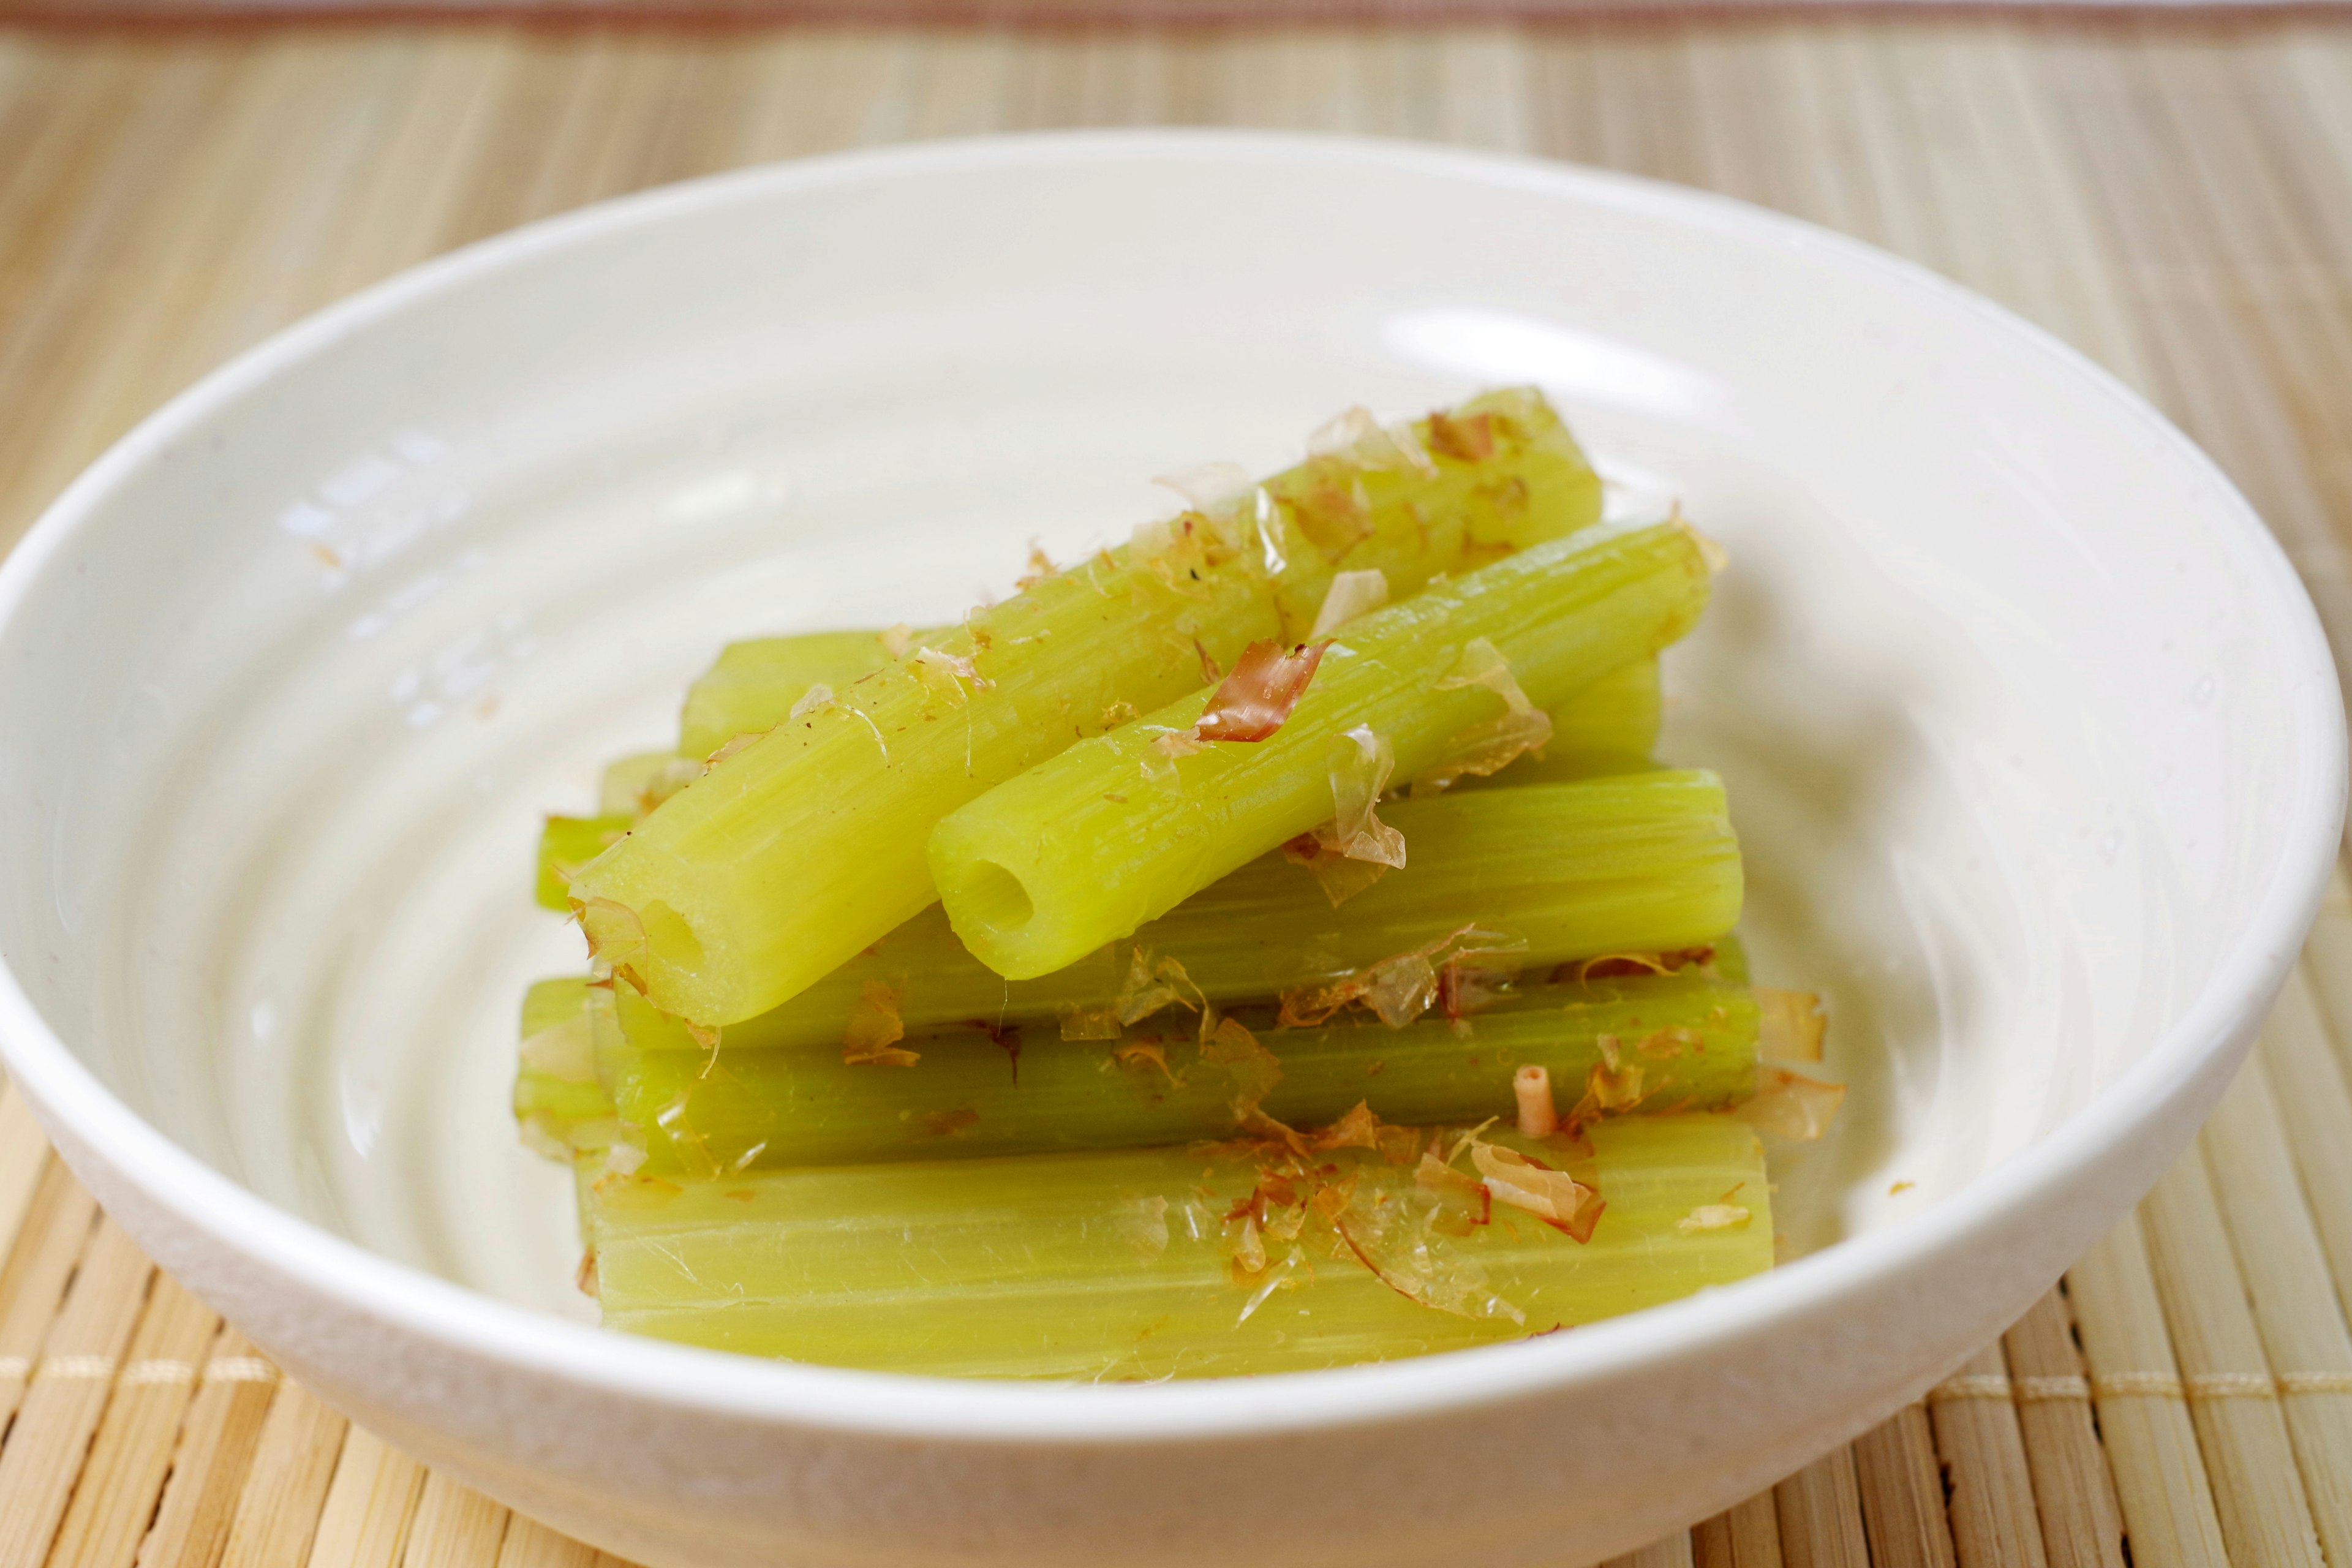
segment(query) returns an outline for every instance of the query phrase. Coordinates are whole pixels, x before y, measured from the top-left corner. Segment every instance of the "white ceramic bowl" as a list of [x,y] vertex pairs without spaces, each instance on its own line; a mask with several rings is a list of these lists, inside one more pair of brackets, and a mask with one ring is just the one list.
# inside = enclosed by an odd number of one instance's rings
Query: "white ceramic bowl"
[[[1884,1416],[2000,1329],[2150,1185],[2225,1084],[2315,909],[2343,805],[2343,731],[2329,654],[2297,582],[2247,506],[2184,437],[2084,360],[1974,297],[1859,245],[1723,200],[1574,169],[1388,145],[1262,136],[1153,133],[950,143],[762,170],[656,192],[520,231],[406,274],[279,336],[173,402],[83,477],[0,570],[0,1034],[8,1065],[74,1168],[154,1256],[331,1402],[434,1464],[555,1525],[652,1563],[1565,1563],[1601,1557],[1723,1506]],[[762,1363],[607,1335],[579,1321],[562,1178],[515,1151],[502,1106],[520,981],[579,962],[575,936],[525,901],[536,812],[583,804],[603,757],[664,740],[676,692],[722,637],[779,627],[943,618],[1015,572],[1029,535],[1060,555],[1160,510],[1143,477],[1212,457],[1276,465],[1312,424],[1352,401],[1397,413],[1523,378],[1549,386],[1630,497],[1675,494],[1733,552],[1707,625],[1674,659],[1670,752],[1724,769],[1749,856],[1759,967],[1830,994],[1836,1065],[1856,1086],[1841,1136],[1782,1176],[1783,1227],[1803,1257],[1762,1279],[1567,1336],[1381,1368],[1188,1386],[993,1386]]]

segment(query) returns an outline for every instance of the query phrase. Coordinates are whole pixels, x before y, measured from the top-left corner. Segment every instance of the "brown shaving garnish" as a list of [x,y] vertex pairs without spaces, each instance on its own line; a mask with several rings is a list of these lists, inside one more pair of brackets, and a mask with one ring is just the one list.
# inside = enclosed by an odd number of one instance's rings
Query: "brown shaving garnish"
[[1093,1008],[1066,1007],[1060,1015],[1060,1032],[1063,1041],[1103,1041],[1119,1039],[1123,1031],[1115,1004]]
[[649,942],[641,919],[635,910],[609,899],[594,898],[584,900],[572,900],[574,913],[585,937],[591,960],[605,968],[613,978],[625,980],[642,993],[647,988],[637,965],[650,958]]
[[1028,544],[1027,571],[1015,579],[1016,591],[1025,592],[1038,585],[1057,574],[1058,569],[1043,550],[1038,541],[1033,538]]
[[1182,1005],[1203,1014],[1208,1005],[1205,994],[1193,984],[1181,963],[1171,956],[1154,961],[1149,949],[1139,946],[1132,949],[1129,967],[1113,1003],[1114,1016],[1122,1028],[1137,1023],[1171,1005]]
[[1560,964],[1551,977],[1559,983],[1670,974],[1690,965],[1703,966],[1712,963],[1716,952],[1712,944],[1695,948],[1651,952],[1622,952],[1604,954]]
[[1384,572],[1375,567],[1336,574],[1328,589],[1309,635],[1311,638],[1322,638],[1362,616],[1387,605],[1391,590]]
[[1439,966],[1456,961],[1507,954],[1524,949],[1524,942],[1465,924],[1425,945],[1380,961],[1337,980],[1294,988],[1281,994],[1280,1025],[1289,1027],[1318,1026],[1352,1003],[1365,1005],[1391,1028],[1402,1028],[1428,1009],[1437,998]]
[[1677,1026],[1655,1030],[1637,1042],[1634,1048],[1642,1055],[1656,1059],[1673,1059],[1689,1052],[1704,1052],[1704,1039],[1695,1030]]
[[905,1036],[898,992],[879,981],[866,981],[860,999],[850,1007],[844,1037],[844,1062],[850,1065],[884,1065],[910,1067],[919,1061],[919,1054],[895,1045]]
[[1732,1113],[1759,1131],[1797,1141],[1818,1141],[1826,1131],[1843,1099],[1845,1086],[1814,1079],[1783,1067],[1765,1063],[1759,1067],[1758,1095]]
[[1517,1105],[1517,1122],[1521,1134],[1532,1138],[1548,1137],[1558,1129],[1558,1116],[1548,1069],[1538,1063],[1519,1067],[1514,1076],[1513,1086]]
[[981,1114],[975,1108],[965,1107],[926,1113],[915,1120],[925,1135],[944,1139],[962,1135],[980,1121]]
[[[736,734],[709,754],[705,761],[703,772],[708,772],[754,744],[765,736],[766,731],[749,731]],[[824,689],[821,687],[815,687],[811,691]]]
[[1192,639],[1192,646],[1197,658],[1204,685],[1221,682],[1224,673],[1214,657],[1196,635]]
[[1263,1272],[1268,1263],[1255,1216],[1252,1214],[1242,1218],[1232,1258],[1232,1265],[1237,1282]]
[[593,1247],[583,1250],[575,1272],[575,1287],[583,1294],[592,1297],[598,1295],[599,1284],[596,1252]]
[[1374,1152],[1387,1163],[1400,1165],[1412,1163],[1419,1150],[1419,1134],[1414,1129],[1384,1123],[1369,1107],[1367,1102],[1361,1100],[1327,1129],[1307,1138],[1307,1148],[1318,1152],[1356,1146]]
[[1746,1227],[1752,1217],[1750,1211],[1742,1206],[1719,1203],[1700,1205],[1676,1223],[1676,1231],[1685,1235]]
[[1532,1157],[1498,1145],[1478,1142],[1470,1146],[1471,1160],[1496,1202],[1531,1215],[1581,1243],[1588,1242],[1605,1205],[1594,1189]]
[[887,656],[894,661],[904,659],[911,645],[915,635],[912,627],[903,622],[893,626],[877,634],[877,640]]
[[968,700],[967,684],[972,691],[991,689],[993,684],[977,671],[973,659],[967,656],[956,656],[926,647],[915,651],[908,662],[920,682],[933,693],[947,697],[959,707]]
[[1181,1080],[1170,1067],[1167,1060],[1164,1042],[1157,1037],[1128,1043],[1115,1047],[1112,1053],[1113,1058],[1123,1067],[1133,1068],[1147,1066],[1157,1068],[1168,1080],[1171,1087],[1181,1087]]
[[1506,711],[1496,719],[1462,730],[1448,741],[1448,756],[1414,778],[1411,791],[1416,797],[1439,793],[1463,776],[1488,776],[1530,751],[1538,751],[1552,736],[1552,724],[1549,715],[1533,706],[1512,674],[1507,660],[1488,638],[1475,637],[1463,647],[1454,671],[1436,683],[1440,691],[1482,686],[1493,690],[1506,704]]
[[1428,445],[1435,453],[1466,463],[1485,462],[1492,458],[1495,448],[1493,423],[1490,415],[1483,414],[1459,417],[1442,413],[1433,413],[1428,416]]
[[1263,741],[1277,732],[1303,697],[1329,643],[1328,639],[1303,645],[1286,654],[1278,642],[1266,638],[1248,645],[1213,693],[1191,733],[1197,741],[1253,742]]
[[1752,990],[1759,1010],[1759,1052],[1763,1057],[1783,1060],[1821,1063],[1827,1023],[1818,994],[1756,985]]
[[1334,748],[1328,775],[1335,808],[1333,820],[1283,845],[1285,858],[1309,869],[1334,908],[1374,884],[1387,870],[1406,865],[1406,843],[1400,830],[1380,821],[1375,809],[1394,769],[1393,751],[1385,739],[1361,724],[1345,732]]
[[1235,1122],[1245,1132],[1297,1144],[1299,1135],[1265,1113],[1260,1103],[1283,1076],[1279,1061],[1245,1026],[1231,1017],[1219,1018],[1212,1030],[1204,1015],[1200,1051],[1201,1063],[1224,1068],[1231,1074],[1234,1088],[1230,1106]]
[[1310,458],[1304,470],[1306,477],[1283,498],[1300,533],[1329,562],[1337,563],[1375,532],[1369,496],[1354,465],[1339,458]]

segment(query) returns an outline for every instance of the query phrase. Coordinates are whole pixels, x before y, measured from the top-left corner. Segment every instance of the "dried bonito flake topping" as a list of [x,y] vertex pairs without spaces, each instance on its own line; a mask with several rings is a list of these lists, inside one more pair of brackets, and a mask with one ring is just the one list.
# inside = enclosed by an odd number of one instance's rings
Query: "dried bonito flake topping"
[[1206,1016],[1207,999],[1180,962],[1172,957],[1155,958],[1149,949],[1139,945],[1131,950],[1129,966],[1112,1004],[1112,1016],[1121,1027],[1131,1026],[1174,1004]]
[[1283,845],[1285,858],[1312,872],[1334,908],[1372,885],[1386,870],[1406,865],[1406,845],[1402,832],[1379,820],[1376,808],[1394,770],[1394,752],[1386,739],[1364,725],[1349,730],[1335,742],[1328,774],[1335,809],[1333,820]]
[[1595,1189],[1528,1154],[1479,1140],[1470,1144],[1471,1161],[1496,1203],[1530,1214],[1582,1244],[1589,1241],[1606,1205]]
[[1016,591],[1026,592],[1057,574],[1059,569],[1045,552],[1037,540],[1032,539],[1028,544],[1026,571],[1015,579]]
[[1297,987],[1282,994],[1279,1022],[1286,1027],[1318,1026],[1349,1005],[1363,1005],[1392,1028],[1402,1028],[1426,1011],[1439,997],[1442,972],[1452,965],[1524,952],[1525,941],[1467,923],[1420,947],[1381,960],[1335,980]]
[[1280,643],[1268,639],[1249,644],[1213,695],[1192,733],[1202,741],[1255,742],[1270,738],[1286,722],[1307,689],[1329,643],[1328,639],[1305,644],[1286,652]]
[[1386,1123],[1361,1100],[1328,1127],[1307,1137],[1307,1147],[1314,1152],[1328,1152],[1343,1148],[1363,1148],[1375,1153],[1391,1165],[1411,1164],[1420,1151],[1420,1136],[1414,1129]]
[[1151,482],[1177,493],[1191,509],[1207,515],[1234,508],[1251,497],[1257,483],[1248,469],[1233,461],[1215,461],[1191,466],[1155,477]]
[[919,1060],[919,1053],[896,1045],[905,1036],[899,993],[882,982],[868,981],[859,999],[849,1010],[844,1037],[844,1062],[850,1065],[884,1065],[911,1067]]
[[1410,468],[1424,474],[1434,474],[1435,467],[1409,421],[1383,426],[1367,408],[1353,406],[1318,427],[1307,439],[1309,458],[1337,458],[1363,468],[1377,469]]
[[923,686],[934,694],[944,696],[959,706],[965,701],[970,691],[989,690],[993,684],[979,673],[971,657],[952,655],[926,646],[914,651],[908,662]]
[[1429,446],[1438,454],[1464,462],[1483,462],[1494,457],[1495,435],[1493,416],[1484,413],[1460,417],[1438,411],[1428,416]]
[[1690,965],[1704,968],[1713,963],[1716,950],[1711,944],[1689,949],[1653,952],[1626,952],[1603,954],[1563,963],[1555,969],[1551,977],[1556,983],[1579,982],[1670,974]]
[[1767,1063],[1759,1065],[1757,1095],[1733,1113],[1757,1130],[1796,1141],[1816,1141],[1825,1133],[1843,1100],[1845,1086],[1812,1078],[1782,1066]]
[[1822,1061],[1827,1024],[1818,994],[1756,985],[1752,990],[1759,1010],[1759,1052],[1765,1058],[1817,1064]]
[[902,621],[877,634],[877,640],[886,655],[894,661],[903,659],[912,645],[915,634],[913,628]]
[[1327,592],[1309,636],[1313,638],[1323,638],[1363,615],[1384,606],[1390,599],[1390,587],[1384,572],[1378,567],[1337,573]]
[[1490,640],[1482,637],[1465,643],[1453,670],[1436,683],[1439,690],[1484,687],[1495,692],[1505,702],[1505,711],[1496,719],[1465,729],[1450,739],[1445,758],[1412,779],[1412,793],[1419,797],[1441,792],[1463,776],[1488,776],[1528,752],[1539,750],[1551,739],[1553,728],[1549,716],[1532,705],[1512,673],[1507,658]]
[[1699,1205],[1675,1224],[1679,1233],[1685,1235],[1747,1227],[1752,1216],[1748,1208],[1734,1205],[1718,1203]]

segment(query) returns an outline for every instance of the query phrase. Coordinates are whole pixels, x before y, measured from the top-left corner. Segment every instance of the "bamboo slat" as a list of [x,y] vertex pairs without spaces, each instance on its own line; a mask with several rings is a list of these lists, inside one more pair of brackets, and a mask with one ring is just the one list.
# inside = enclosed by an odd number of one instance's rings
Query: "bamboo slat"
[[227,1550],[234,1518],[278,1391],[278,1376],[244,1337],[225,1326],[212,1342],[197,1387],[182,1420],[160,1504],[139,1548],[136,1568],[217,1568]]
[[1868,1547],[1861,1514],[1861,1501],[1853,1450],[1844,1447],[1819,1458],[1774,1488],[1782,1559],[1788,1568],[1870,1568]]
[[2091,1387],[2074,1333],[2066,1295],[2053,1289],[2004,1336],[2003,1346],[2016,1389],[2019,1423],[2046,1554],[2052,1568],[2126,1568],[2123,1528],[2108,1462],[2091,1413]]
[[402,1560],[407,1568],[499,1568],[502,1544],[510,1516],[505,1509],[437,1474],[427,1474],[416,1502],[415,1516]]
[[1767,1492],[1747,1500],[1695,1527],[1691,1533],[1696,1568],[1783,1568],[1776,1501],[1772,1493]]
[[2320,1568],[2322,1556],[2294,1453],[2221,1215],[2202,1162],[2189,1157],[2176,1163],[2141,1206],[2142,1222],[2223,1534],[2231,1561],[2294,1568]]
[[425,1471],[416,1463],[356,1426],[346,1435],[309,1558],[312,1568],[400,1568],[425,1483]]
[[87,1461],[83,1464],[48,1561],[58,1568],[131,1568],[166,1480],[176,1443],[208,1349],[219,1331],[219,1320],[209,1309],[159,1273],[118,1375]]
[[222,1549],[222,1568],[282,1568],[311,1561],[311,1549],[345,1436],[348,1423],[297,1384],[282,1382],[277,1388]]
[[1935,1435],[1924,1406],[1911,1404],[1853,1443],[1857,1484],[1870,1560],[1875,1568],[1954,1568],[1955,1555]]
[[2048,1568],[2005,1356],[1998,1342],[1979,1352],[1958,1373],[1929,1392],[1937,1449],[1953,1458],[1949,1510],[1952,1533],[1961,1568],[1987,1568],[2012,1564],[2019,1568]]

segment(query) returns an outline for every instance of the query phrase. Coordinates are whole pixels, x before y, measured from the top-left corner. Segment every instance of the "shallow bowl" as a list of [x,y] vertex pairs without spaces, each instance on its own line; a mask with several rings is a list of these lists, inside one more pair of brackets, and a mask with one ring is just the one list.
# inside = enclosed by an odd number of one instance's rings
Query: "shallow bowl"
[[[1866,247],[1722,199],[1559,166],[1359,142],[1224,134],[1110,134],[950,143],[755,170],[609,204],[481,244],[383,284],[274,339],[176,400],[100,460],[0,568],[0,1049],[68,1161],[136,1238],[298,1377],[389,1439],[531,1515],[648,1563],[1348,1563],[1591,1562],[1723,1507],[1884,1417],[2006,1325],[2156,1180],[2229,1079],[2312,915],[2340,826],[2345,742],[2330,657],[2299,584],[2249,508],[2188,440],[2084,359],[1976,297]],[[1163,510],[1145,477],[1211,458],[1275,467],[1312,425],[1352,402],[1397,414],[1520,380],[1553,393],[1632,509],[1678,499],[1732,553],[1706,625],[1670,658],[1669,756],[1722,769],[1748,853],[1759,973],[1824,992],[1851,1109],[1834,1140],[1784,1162],[1778,1206],[1790,1261],[1763,1279],[1577,1332],[1407,1363],[1260,1380],[1142,1386],[991,1386],[759,1363],[602,1333],[573,1290],[565,1180],[517,1150],[503,1106],[521,982],[581,962],[576,934],[527,902],[537,812],[586,805],[603,758],[667,742],[677,691],[723,638],[770,629],[942,620],[1015,574],[1030,538],[1063,559]]]

